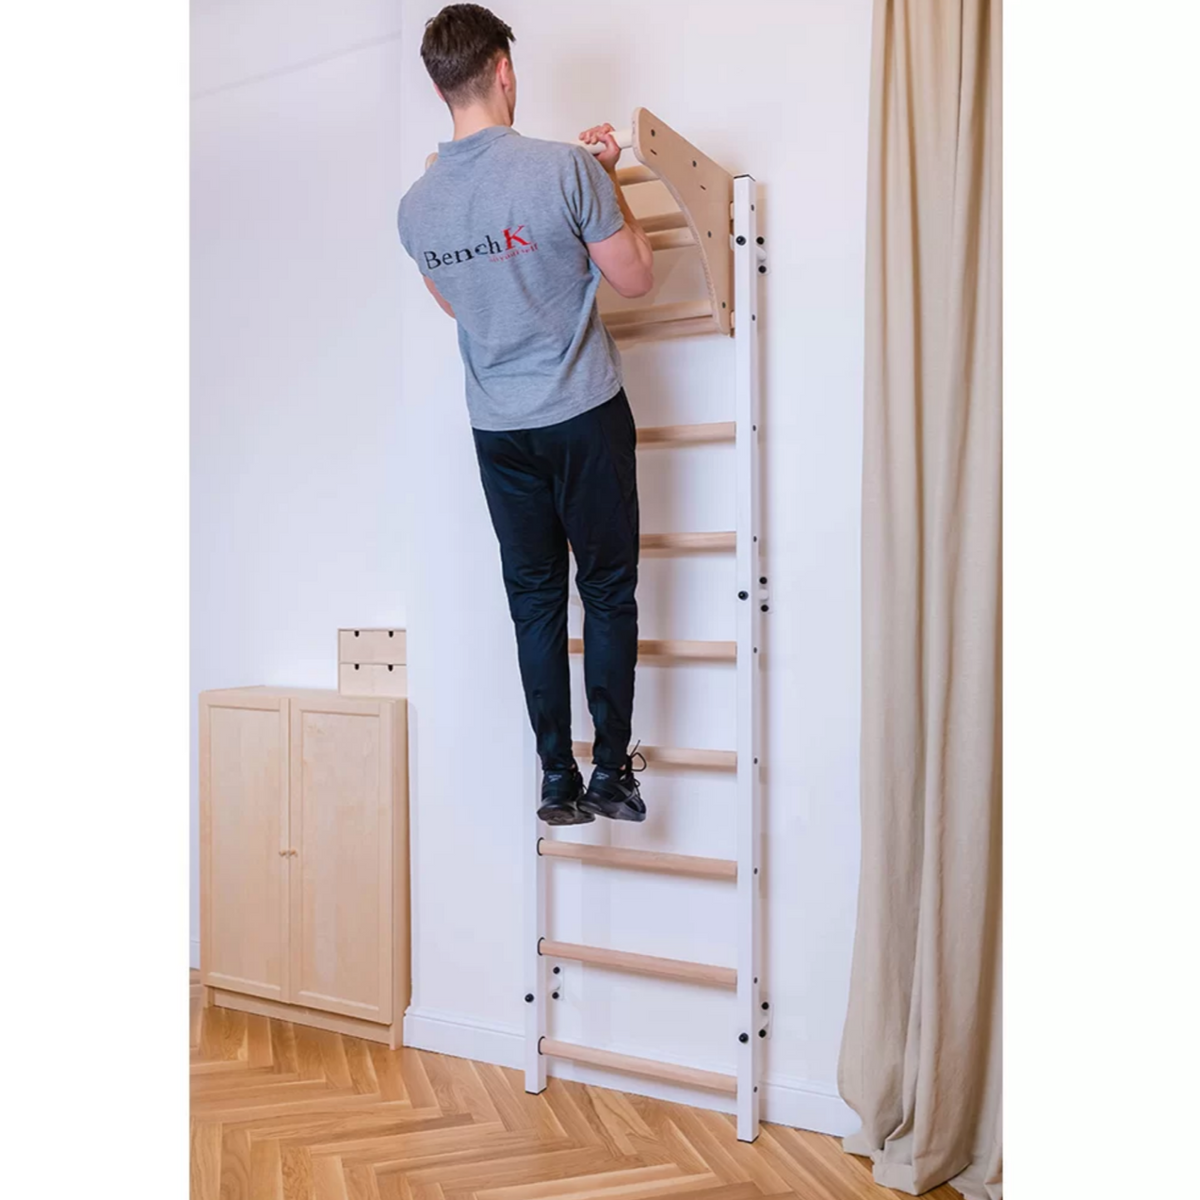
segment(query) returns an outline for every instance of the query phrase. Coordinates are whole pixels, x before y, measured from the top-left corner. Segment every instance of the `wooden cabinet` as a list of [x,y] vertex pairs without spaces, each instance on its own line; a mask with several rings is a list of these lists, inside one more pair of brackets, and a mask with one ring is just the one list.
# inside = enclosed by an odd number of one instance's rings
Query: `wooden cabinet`
[[409,995],[406,701],[402,699],[351,699],[330,691],[245,688],[200,694],[201,975],[215,1003],[400,1045],[400,1024]]

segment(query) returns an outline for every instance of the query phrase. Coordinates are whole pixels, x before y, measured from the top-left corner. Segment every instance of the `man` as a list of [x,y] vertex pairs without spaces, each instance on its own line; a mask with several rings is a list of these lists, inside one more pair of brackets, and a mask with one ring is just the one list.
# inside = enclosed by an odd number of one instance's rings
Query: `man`
[[[598,155],[568,144],[524,138],[511,128],[517,95],[509,26],[479,4],[453,4],[428,21],[420,50],[424,63],[453,120],[453,141],[440,143],[437,160],[403,197],[399,213],[400,237],[439,306],[457,320],[468,407],[486,499],[499,544],[527,706],[544,772],[539,817],[551,824],[591,823],[596,815],[641,822],[646,816],[629,752],[637,649],[637,584],[639,533],[634,421],[623,389],[619,354],[598,313],[595,298],[601,275],[624,297],[643,296],[653,285],[652,247],[614,180],[619,151],[608,124],[586,130],[580,140],[605,145]],[[568,540],[576,562],[576,580],[584,607],[584,675],[595,734],[592,775],[586,790],[572,748],[567,632]]]

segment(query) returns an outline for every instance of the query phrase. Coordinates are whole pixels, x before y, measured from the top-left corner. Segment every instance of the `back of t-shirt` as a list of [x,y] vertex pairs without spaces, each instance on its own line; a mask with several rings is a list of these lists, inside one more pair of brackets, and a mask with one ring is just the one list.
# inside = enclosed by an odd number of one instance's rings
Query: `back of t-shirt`
[[440,144],[438,160],[407,192],[400,204],[398,226],[405,249],[455,311],[465,375],[468,410],[473,427],[485,430],[538,428],[564,421],[612,398],[622,385],[619,355],[594,301],[601,277],[584,244],[603,240],[621,229],[624,221],[610,180],[592,155],[576,146],[523,137],[507,126],[492,126],[460,140]]

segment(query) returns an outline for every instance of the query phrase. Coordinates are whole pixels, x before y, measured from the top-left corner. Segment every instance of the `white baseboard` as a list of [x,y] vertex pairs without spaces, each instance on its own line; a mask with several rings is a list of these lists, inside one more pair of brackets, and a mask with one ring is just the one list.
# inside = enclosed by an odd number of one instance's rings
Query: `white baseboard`
[[[406,1046],[516,1069],[523,1067],[524,1035],[516,1029],[485,1023],[455,1014],[410,1008],[404,1017],[403,1040]],[[831,1086],[815,1082],[789,1079],[765,1080],[761,1118],[777,1124],[838,1136],[846,1136],[858,1130],[860,1120]],[[655,1098],[725,1112],[735,1111],[730,1098],[559,1061],[548,1063],[550,1075]]]

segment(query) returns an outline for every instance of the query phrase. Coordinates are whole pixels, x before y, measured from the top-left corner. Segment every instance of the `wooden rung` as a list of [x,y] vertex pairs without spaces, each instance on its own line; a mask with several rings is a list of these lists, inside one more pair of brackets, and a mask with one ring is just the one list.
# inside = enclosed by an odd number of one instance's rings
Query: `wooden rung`
[[710,316],[689,319],[632,324],[613,327],[609,332],[619,346],[626,347],[640,343],[688,337],[721,334],[721,330]]
[[[648,767],[688,767],[704,769],[737,770],[737,752],[733,751],[693,748],[639,746],[639,752],[646,760]],[[590,759],[593,752],[593,744],[585,741],[574,741],[573,746],[574,755],[579,759]]]
[[617,181],[622,187],[638,184],[661,181],[659,174],[647,167],[641,165],[627,168],[619,168],[616,175]]
[[539,953],[545,957],[564,959],[641,974],[724,987],[737,988],[737,969],[562,942],[542,938],[539,942]]
[[639,223],[647,234],[662,231],[683,229],[688,228],[686,215],[680,210],[639,218]]
[[697,878],[735,881],[737,876],[737,860],[717,859],[655,851],[647,851],[539,838],[537,846],[539,854],[545,857],[576,860],[592,865],[621,869],[644,870]]
[[737,1095],[737,1080],[736,1076],[605,1051],[543,1037],[539,1044],[539,1050],[544,1055],[582,1064],[661,1080],[667,1082],[719,1092],[733,1096]]
[[657,251],[695,247],[697,243],[690,229],[683,228],[681,229],[670,229],[652,233],[647,236],[652,250]]
[[712,423],[639,428],[637,432],[637,443],[639,447],[704,444],[736,440],[736,422],[716,422]]
[[[658,639],[638,639],[639,658],[661,658],[736,662],[736,641],[713,641]],[[583,638],[571,638],[569,642],[569,653],[583,654]]]
[[612,330],[623,326],[656,324],[712,316],[711,303],[707,300],[699,300],[613,310],[601,313],[602,319]]
[[736,533],[732,531],[710,531],[708,532],[682,532],[651,534],[642,535],[640,541],[641,550],[685,553],[694,552],[736,551]]

